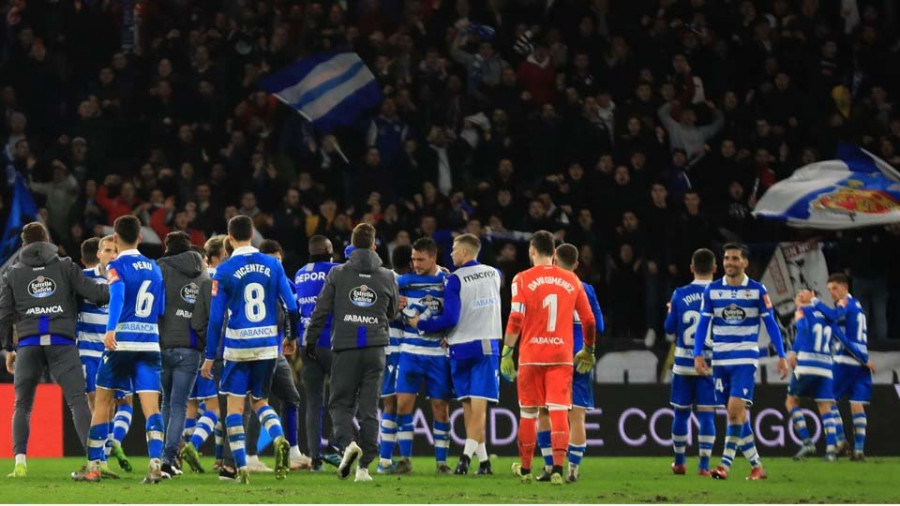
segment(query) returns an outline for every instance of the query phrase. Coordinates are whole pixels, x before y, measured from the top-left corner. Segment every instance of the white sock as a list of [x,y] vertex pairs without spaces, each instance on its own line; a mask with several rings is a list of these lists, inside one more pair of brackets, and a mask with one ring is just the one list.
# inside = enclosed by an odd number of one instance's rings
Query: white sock
[[259,460],[258,455],[248,455],[246,459],[246,461],[248,465],[253,464],[258,464]]
[[26,460],[26,454],[16,454],[15,457],[15,463],[16,465],[20,464],[27,465]]
[[471,439],[466,439],[464,447],[463,454],[471,458],[477,450],[478,444],[475,440]]
[[296,446],[291,446],[290,449],[289,456],[290,454],[290,459],[295,460],[300,459],[302,455],[299,449],[299,446],[295,445]]
[[475,452],[478,459],[481,463],[487,462],[489,459],[488,454],[486,448],[486,444],[483,442],[477,445]]

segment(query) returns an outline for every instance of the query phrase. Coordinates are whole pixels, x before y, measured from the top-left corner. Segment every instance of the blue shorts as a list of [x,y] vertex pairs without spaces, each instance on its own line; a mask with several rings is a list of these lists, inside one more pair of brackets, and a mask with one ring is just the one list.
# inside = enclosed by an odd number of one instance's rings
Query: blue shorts
[[458,400],[470,398],[482,398],[492,402],[499,402],[499,355],[488,355],[479,357],[450,360],[452,381],[452,385]]
[[399,360],[400,354],[398,351],[385,356],[385,369],[381,393],[381,398],[394,396],[396,393],[397,369],[397,364]]
[[193,388],[189,397],[190,400],[202,400],[218,396],[217,395],[217,391],[215,379],[208,379],[198,374]]
[[834,383],[832,378],[818,375],[808,374],[799,375],[794,372],[791,377],[787,392],[790,396],[807,398],[811,398],[818,402],[834,401]]
[[449,400],[453,397],[450,361],[447,356],[438,356],[418,355],[410,353],[401,352],[395,371],[396,375],[396,386],[395,390],[397,394],[418,394],[423,380],[425,383],[427,397],[431,399]]
[[101,361],[101,358],[97,357],[93,357],[81,356],[80,358],[83,365],[83,369],[86,383],[86,393],[90,394],[96,392],[96,385],[97,373],[99,369]]
[[118,390],[126,395],[134,392],[138,393],[147,392],[161,393],[161,352],[114,351],[116,352],[104,352],[96,377],[96,386],[112,390]]
[[222,369],[220,381],[220,394],[244,397],[249,393],[254,399],[265,399],[269,397],[271,385],[276,363],[276,359],[259,360],[235,362],[226,360]]
[[850,402],[867,404],[870,402],[872,393],[872,372],[866,367],[847,364],[835,364],[833,368],[834,380],[834,399],[839,400],[845,397],[849,397]]
[[577,371],[573,371],[572,406],[587,409],[592,409],[595,407],[593,385],[594,378],[593,369],[589,373],[581,374],[577,373]]
[[735,397],[745,401],[748,406],[752,405],[755,382],[756,365],[743,364],[742,365],[722,366],[713,366],[713,374],[715,382],[716,401],[718,405],[727,405],[729,398]]
[[689,409],[693,406],[700,407],[717,407],[723,403],[718,402],[715,387],[715,382],[712,376],[701,376],[677,374],[673,374],[671,388],[671,397],[670,404],[676,408]]

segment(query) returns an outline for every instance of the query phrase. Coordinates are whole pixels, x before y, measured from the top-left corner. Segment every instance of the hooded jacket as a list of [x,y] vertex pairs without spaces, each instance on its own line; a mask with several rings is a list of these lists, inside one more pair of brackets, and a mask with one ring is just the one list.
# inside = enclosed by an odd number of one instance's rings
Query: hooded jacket
[[101,306],[109,302],[109,288],[86,277],[81,268],[68,257],[60,258],[57,247],[47,242],[36,242],[23,247],[19,259],[0,280],[0,341],[7,350],[13,349],[12,330],[15,325],[19,338],[19,346],[38,345],[75,344],[77,308],[77,295]]
[[399,296],[396,280],[392,272],[382,266],[382,261],[374,251],[357,249],[351,255],[347,263],[335,267],[329,272],[312,314],[306,337],[317,341],[330,315],[334,314],[332,328],[332,350],[337,352],[352,349],[387,346],[389,341],[389,322],[397,317]]
[[162,272],[166,297],[164,313],[159,321],[160,345],[161,349],[180,348],[191,348],[201,350],[205,348],[205,334],[197,334],[191,326],[192,317],[202,286],[209,277],[204,267],[202,257],[195,251],[188,251],[174,255],[160,258],[157,262]]

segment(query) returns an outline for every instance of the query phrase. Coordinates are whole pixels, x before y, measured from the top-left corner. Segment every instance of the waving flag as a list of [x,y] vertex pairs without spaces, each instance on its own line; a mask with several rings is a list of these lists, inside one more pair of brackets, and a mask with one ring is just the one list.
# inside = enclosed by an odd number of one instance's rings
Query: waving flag
[[350,124],[357,120],[363,111],[380,103],[382,99],[382,94],[375,77],[356,53],[325,53],[301,60],[283,69],[263,80],[259,84],[260,88],[276,96],[280,101],[293,108],[310,121],[322,132],[327,133],[337,126]]
[[754,214],[760,217],[781,220],[792,226],[835,230],[896,223],[900,222],[900,173],[885,162],[864,149],[843,144],[838,147],[837,159],[812,163],[797,170],[791,177],[772,186],[757,203]]
[[20,234],[24,225],[40,218],[37,207],[31,193],[20,174],[16,173],[12,200],[2,239],[2,247],[0,247],[0,264],[4,263],[16,253],[22,244]]

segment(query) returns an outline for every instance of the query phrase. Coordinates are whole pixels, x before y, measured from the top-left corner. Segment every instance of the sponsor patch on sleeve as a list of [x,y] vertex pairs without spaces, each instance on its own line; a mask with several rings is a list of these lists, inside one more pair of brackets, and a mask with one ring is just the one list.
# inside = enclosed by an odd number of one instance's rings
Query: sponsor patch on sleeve
[[218,290],[218,281],[216,280],[212,280],[211,290],[211,294],[213,297],[217,296]]
[[117,272],[115,268],[110,268],[107,273],[107,280],[109,284],[119,281],[120,279]]
[[763,296],[763,300],[766,308],[768,309],[772,309],[772,304],[768,294],[764,294]]

